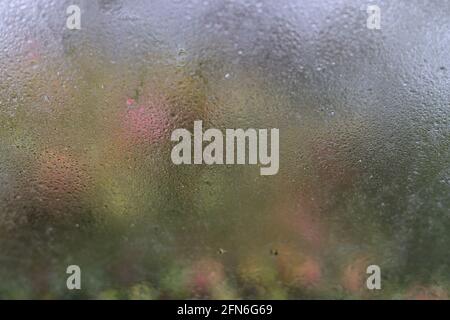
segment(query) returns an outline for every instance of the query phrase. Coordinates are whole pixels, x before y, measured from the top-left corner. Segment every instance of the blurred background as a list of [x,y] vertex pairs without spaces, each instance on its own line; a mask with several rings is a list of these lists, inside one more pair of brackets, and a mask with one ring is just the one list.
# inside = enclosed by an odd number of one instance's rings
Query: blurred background
[[[344,299],[447,299],[450,288],[450,3],[445,1],[267,0],[170,0],[72,0],[0,0],[0,298],[75,299],[210,299]],[[194,120],[203,120],[203,128],[280,128],[280,172],[273,176],[260,176],[258,166],[176,166],[170,161],[171,133],[175,128],[192,129]],[[372,263],[381,267],[382,290],[366,290],[366,267]],[[67,291],[67,265],[79,265],[82,271],[82,290]],[[68,30],[66,8],[73,3],[81,8],[81,30]],[[381,30],[367,28],[368,4],[380,6]]]

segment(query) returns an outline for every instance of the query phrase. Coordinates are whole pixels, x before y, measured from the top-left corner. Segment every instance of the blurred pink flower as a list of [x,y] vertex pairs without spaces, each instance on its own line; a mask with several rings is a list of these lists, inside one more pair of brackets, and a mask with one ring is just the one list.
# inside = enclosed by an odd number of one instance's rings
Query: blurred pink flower
[[123,116],[122,125],[124,131],[125,139],[130,142],[135,143],[139,143],[148,142],[152,143],[161,141],[165,136],[169,134],[168,130],[170,126],[169,118],[164,108],[166,104],[159,104],[153,103],[145,105],[139,105],[132,107],[137,104],[133,98],[127,98],[126,103],[128,108]]
[[208,294],[212,289],[225,280],[225,276],[223,266],[220,262],[210,258],[205,258],[198,261],[192,265],[191,270],[190,284],[191,290],[199,294]]

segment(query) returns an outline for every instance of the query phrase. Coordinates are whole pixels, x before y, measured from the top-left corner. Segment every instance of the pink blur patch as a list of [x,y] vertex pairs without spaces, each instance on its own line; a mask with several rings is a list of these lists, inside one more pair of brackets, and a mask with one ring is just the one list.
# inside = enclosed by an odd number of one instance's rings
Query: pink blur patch
[[195,292],[202,294],[206,294],[219,285],[225,278],[224,270],[223,269],[223,265],[217,261],[207,258],[205,258],[198,261],[193,265],[191,270],[190,285],[191,289]]
[[130,98],[129,97],[126,101],[127,106],[130,107],[134,105],[136,104],[134,103],[136,103],[134,99]]
[[[168,117],[162,108],[153,106],[148,107],[146,106],[137,106],[127,110],[123,118],[123,128],[125,132],[125,138],[134,142],[149,142],[151,143],[161,141],[168,129],[169,125]],[[126,102],[128,107],[135,105],[134,99],[129,98]]]
[[318,284],[321,279],[322,276],[321,269],[319,262],[315,259],[310,257],[308,257],[304,263],[299,267],[299,271],[300,281],[306,286],[314,286]]

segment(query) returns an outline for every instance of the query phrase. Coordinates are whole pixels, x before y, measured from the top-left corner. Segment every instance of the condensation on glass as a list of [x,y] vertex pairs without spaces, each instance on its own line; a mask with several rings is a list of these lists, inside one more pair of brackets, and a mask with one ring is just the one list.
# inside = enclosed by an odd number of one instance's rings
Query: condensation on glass
[[[81,30],[69,30],[66,25],[68,1],[44,0],[34,1],[0,0],[0,298],[112,298],[135,299],[192,298],[447,298],[450,287],[450,77],[450,3],[443,1],[375,1],[380,9],[380,29],[367,28],[367,2],[363,1],[122,1],[118,0],[76,1],[81,10]],[[170,160],[170,133],[176,128],[192,128],[194,120],[202,120],[204,128],[280,128],[280,171],[276,176],[260,176],[256,166],[174,166]],[[82,269],[82,291],[66,289],[66,267],[75,264]],[[382,273],[382,290],[369,291],[366,287],[366,267],[378,264]]]

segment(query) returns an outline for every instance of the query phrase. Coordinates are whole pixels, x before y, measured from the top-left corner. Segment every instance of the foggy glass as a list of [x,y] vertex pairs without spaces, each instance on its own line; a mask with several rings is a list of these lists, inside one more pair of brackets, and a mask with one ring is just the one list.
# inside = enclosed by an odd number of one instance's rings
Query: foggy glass
[[[376,1],[381,13],[380,29],[369,29],[366,1],[211,1],[121,0],[76,1],[81,9],[81,30],[71,30],[66,27],[68,1],[0,1],[0,298],[95,298],[106,299],[227,298],[448,298],[450,283],[450,77],[450,3],[446,1]],[[257,165],[174,165],[170,159],[172,130],[180,128],[192,129],[195,120],[203,120],[203,128],[280,128],[280,170],[275,176],[261,176]],[[66,290],[66,267],[73,264],[81,267],[83,291]],[[366,267],[377,264],[382,269],[382,290],[366,290]]]

